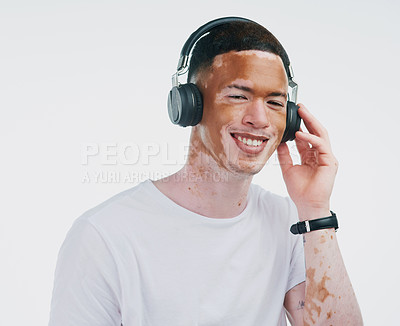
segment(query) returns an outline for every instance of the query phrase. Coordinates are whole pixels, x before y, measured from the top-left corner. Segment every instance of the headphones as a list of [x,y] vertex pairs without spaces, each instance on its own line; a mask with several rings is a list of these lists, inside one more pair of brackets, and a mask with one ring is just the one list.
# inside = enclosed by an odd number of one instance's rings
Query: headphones
[[[192,33],[185,43],[181,51],[176,73],[172,77],[172,87],[168,97],[168,112],[171,122],[183,127],[196,125],[201,121],[203,112],[203,106],[202,95],[196,85],[192,83],[180,84],[178,80],[179,76],[187,73],[189,62],[189,57],[194,46],[199,39],[216,27],[225,24],[233,22],[247,22],[256,23],[248,19],[239,17],[224,17],[209,22],[199,27],[196,31]],[[288,95],[286,119],[286,128],[281,142],[283,143],[289,140],[294,140],[296,131],[300,128],[301,119],[298,113],[299,106],[296,103],[298,86],[293,80],[293,72],[288,59],[284,65],[288,76],[289,86],[291,89],[291,95]],[[282,49],[287,59],[288,57],[284,49]]]

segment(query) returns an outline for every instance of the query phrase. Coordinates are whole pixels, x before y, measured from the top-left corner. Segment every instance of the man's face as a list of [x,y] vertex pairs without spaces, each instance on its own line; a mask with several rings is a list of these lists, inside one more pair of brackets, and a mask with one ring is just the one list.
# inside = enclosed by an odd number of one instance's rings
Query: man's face
[[279,56],[266,52],[255,50],[231,52],[216,56],[211,69],[198,73],[197,84],[203,96],[204,109],[202,121],[194,128],[193,139],[198,149],[213,157],[219,166],[233,173],[252,175],[260,171],[279,144],[283,135],[286,123],[286,107],[288,82],[283,64]]

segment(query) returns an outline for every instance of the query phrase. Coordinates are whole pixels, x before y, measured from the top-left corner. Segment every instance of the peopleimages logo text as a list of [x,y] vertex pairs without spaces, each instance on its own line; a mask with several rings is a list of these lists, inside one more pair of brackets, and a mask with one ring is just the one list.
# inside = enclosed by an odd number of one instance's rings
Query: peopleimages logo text
[[[122,143],[114,142],[105,142],[99,143],[87,142],[81,144],[81,164],[85,166],[111,166],[115,165],[128,166],[141,165],[139,166],[158,165],[166,165],[171,166],[184,165],[187,159],[189,151],[189,145],[186,143],[173,144],[165,142],[156,143],[152,142],[138,144],[133,142],[126,142]],[[299,157],[294,143],[290,142],[288,145],[294,163],[299,164]],[[267,164],[279,164],[276,151],[270,158]],[[236,157],[238,153],[232,153],[232,158]],[[205,156],[204,159],[210,159]]]

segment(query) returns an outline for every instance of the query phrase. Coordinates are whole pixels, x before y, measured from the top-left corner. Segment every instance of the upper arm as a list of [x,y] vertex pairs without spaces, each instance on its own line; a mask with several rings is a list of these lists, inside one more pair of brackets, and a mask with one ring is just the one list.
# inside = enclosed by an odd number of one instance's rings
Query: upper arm
[[291,289],[286,293],[284,301],[284,306],[289,320],[292,325],[299,326],[303,326],[304,307],[305,299],[305,282],[302,282]]
[[105,242],[98,232],[87,222],[74,223],[66,238],[59,253],[54,283],[49,325],[63,326],[68,325],[121,325],[118,297],[119,289],[118,280],[116,279],[117,271],[113,258]]

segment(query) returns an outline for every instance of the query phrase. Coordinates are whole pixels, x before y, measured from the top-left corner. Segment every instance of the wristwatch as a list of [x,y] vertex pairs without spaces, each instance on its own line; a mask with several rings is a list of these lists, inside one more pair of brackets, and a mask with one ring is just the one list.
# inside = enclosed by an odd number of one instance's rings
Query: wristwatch
[[338,221],[336,215],[333,211],[330,211],[332,215],[328,217],[325,217],[317,219],[303,221],[292,225],[290,229],[291,233],[295,234],[302,234],[317,230],[324,229],[333,228],[338,229]]

